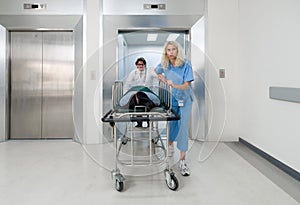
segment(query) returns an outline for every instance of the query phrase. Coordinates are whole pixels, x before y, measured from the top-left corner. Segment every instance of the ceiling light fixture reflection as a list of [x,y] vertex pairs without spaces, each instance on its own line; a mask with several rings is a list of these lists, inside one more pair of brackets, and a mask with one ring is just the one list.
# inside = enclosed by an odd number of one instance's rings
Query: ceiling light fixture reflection
[[174,33],[170,34],[169,35],[167,39],[167,41],[175,41],[179,36],[179,34],[172,34]]
[[158,34],[150,33],[152,34],[148,34],[147,37],[147,41],[156,41],[158,36]]

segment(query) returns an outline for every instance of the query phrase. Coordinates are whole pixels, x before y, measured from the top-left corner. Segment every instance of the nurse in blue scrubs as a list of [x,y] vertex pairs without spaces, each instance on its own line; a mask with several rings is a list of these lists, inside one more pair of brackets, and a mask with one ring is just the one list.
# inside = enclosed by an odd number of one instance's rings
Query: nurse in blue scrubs
[[192,98],[191,83],[194,79],[192,67],[190,62],[185,59],[183,51],[181,47],[176,41],[170,41],[165,44],[162,56],[162,62],[157,66],[156,71],[158,75],[158,79],[166,83],[172,87],[172,92],[173,96],[172,101],[172,108],[180,115],[181,119],[178,121],[170,121],[170,127],[169,154],[174,152],[173,142],[176,141],[177,143],[177,147],[180,151],[180,160],[179,165],[180,171],[183,176],[190,176],[190,171],[185,160],[188,148],[189,130],[190,118],[192,106]]

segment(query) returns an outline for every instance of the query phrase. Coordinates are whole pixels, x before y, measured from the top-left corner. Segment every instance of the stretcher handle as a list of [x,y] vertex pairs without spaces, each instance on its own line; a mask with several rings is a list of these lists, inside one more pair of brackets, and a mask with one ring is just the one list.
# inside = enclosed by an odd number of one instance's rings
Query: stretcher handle
[[[171,111],[173,115],[169,117],[165,117],[164,119],[161,117],[153,117],[133,116],[126,118],[113,118],[112,116],[108,116],[112,114],[113,112],[112,108],[111,110],[110,110],[100,119],[104,122],[114,123],[115,122],[132,122],[140,120],[141,121],[175,121],[180,120],[180,117],[177,112],[175,112],[172,108]],[[134,114],[138,115],[138,113],[136,113]]]
[[106,122],[114,122],[114,119],[112,118],[108,118],[108,117],[113,111],[111,108],[101,119],[101,121]]
[[171,111],[175,116],[171,119],[167,121],[175,121],[180,120],[181,117],[179,116],[177,112],[175,112],[171,107]]

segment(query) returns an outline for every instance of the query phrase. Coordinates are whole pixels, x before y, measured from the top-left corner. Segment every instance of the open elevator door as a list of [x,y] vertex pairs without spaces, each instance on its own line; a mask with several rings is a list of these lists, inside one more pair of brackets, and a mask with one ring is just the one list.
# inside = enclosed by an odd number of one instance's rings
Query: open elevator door
[[[147,65],[147,69],[153,69],[161,62],[162,54],[166,41],[175,41],[179,43],[183,49],[186,59],[193,62],[194,77],[195,81],[192,83],[194,99],[193,112],[191,119],[191,130],[197,130],[196,133],[190,133],[193,139],[197,138],[201,140],[205,139],[205,133],[204,100],[205,96],[204,75],[204,56],[202,51],[204,50],[204,36],[201,35],[204,31],[203,19],[198,22],[189,30],[180,29],[174,30],[150,30],[152,29],[144,30],[118,30],[118,57],[117,76],[118,80],[124,82],[130,72],[134,69],[136,69],[135,62],[137,58],[141,57],[145,58]],[[190,32],[195,36],[199,38],[191,39]],[[158,86],[158,82],[153,82],[153,87]]]

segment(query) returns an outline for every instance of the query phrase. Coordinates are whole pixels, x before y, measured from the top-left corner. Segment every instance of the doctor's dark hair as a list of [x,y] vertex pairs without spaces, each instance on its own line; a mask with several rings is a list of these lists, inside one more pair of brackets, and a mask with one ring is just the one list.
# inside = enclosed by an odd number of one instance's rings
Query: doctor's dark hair
[[135,65],[137,65],[139,61],[142,61],[145,66],[146,66],[146,60],[142,57],[140,57],[136,60]]

